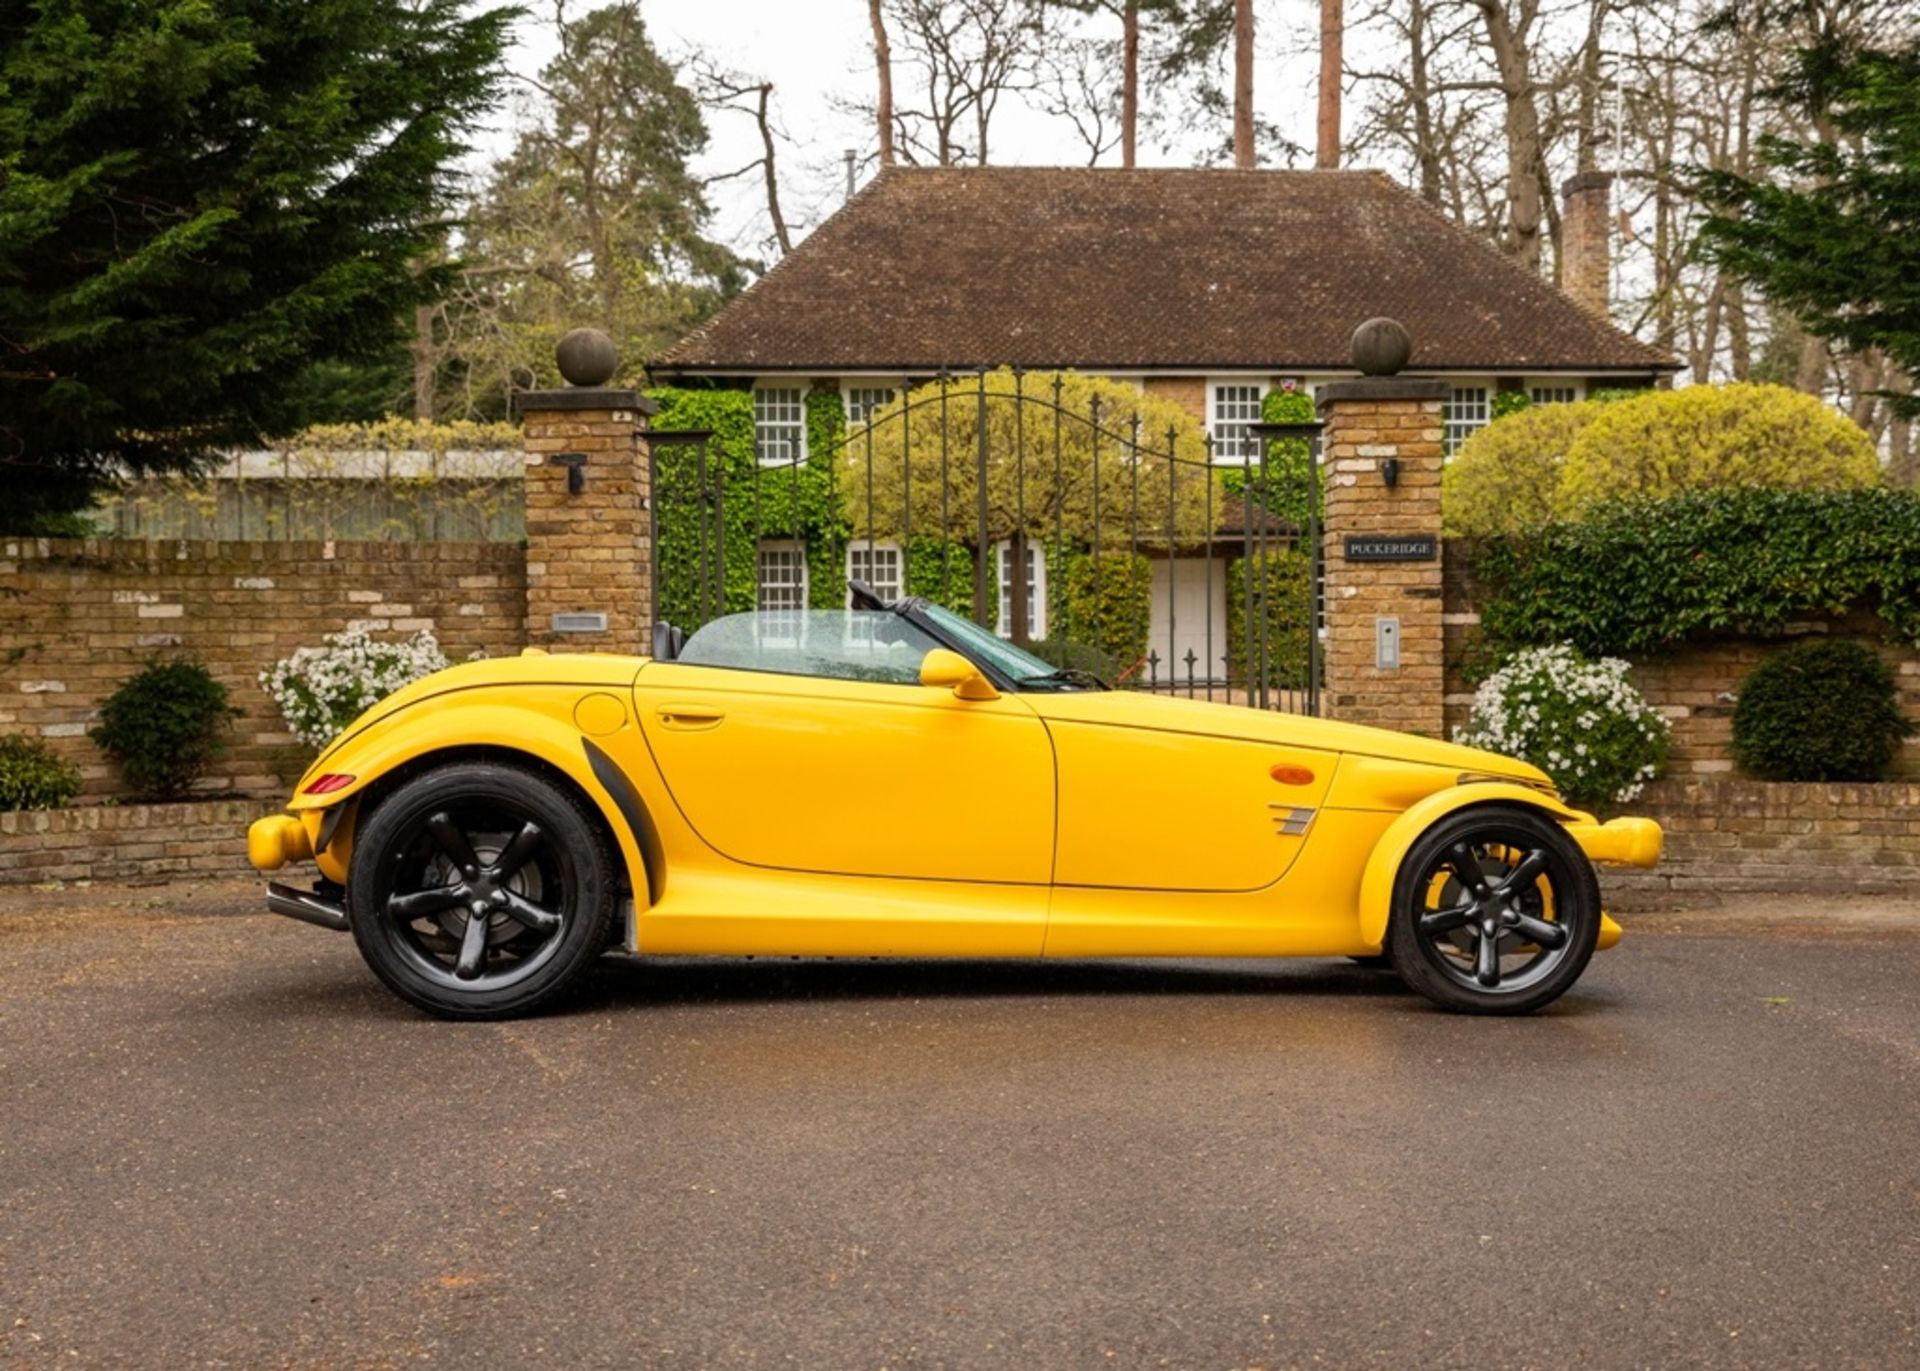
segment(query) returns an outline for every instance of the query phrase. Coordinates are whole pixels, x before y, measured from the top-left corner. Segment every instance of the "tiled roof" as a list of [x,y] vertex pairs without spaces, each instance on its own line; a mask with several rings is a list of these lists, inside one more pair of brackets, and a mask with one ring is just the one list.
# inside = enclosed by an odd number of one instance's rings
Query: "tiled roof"
[[1464,368],[1521,372],[1671,368],[1672,358],[1600,320],[1379,172],[1071,169],[997,167],[885,170],[738,299],[656,361],[655,371],[850,370],[928,371],[1001,364],[1092,369],[1348,369],[1351,330],[1367,317],[1386,314],[1406,324],[1416,344],[1410,371]]

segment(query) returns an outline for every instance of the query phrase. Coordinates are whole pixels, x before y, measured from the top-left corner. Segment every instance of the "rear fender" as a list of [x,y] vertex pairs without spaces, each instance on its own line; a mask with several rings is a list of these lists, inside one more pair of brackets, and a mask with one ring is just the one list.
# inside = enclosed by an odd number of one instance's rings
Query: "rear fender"
[[[593,744],[573,725],[571,715],[579,688],[555,688],[550,699],[530,705],[480,701],[454,705],[442,699],[420,708],[404,710],[371,726],[327,756],[325,771],[354,777],[346,788],[323,795],[297,794],[288,807],[310,834],[322,874],[344,883],[357,814],[346,813],[333,840],[320,850],[319,839],[327,812],[360,802],[399,770],[425,764],[444,754],[449,761],[480,752],[507,761],[518,755],[557,771],[590,801],[612,833],[629,876],[637,910],[646,906],[658,890],[658,859],[650,866],[642,845],[651,830],[640,796],[602,751],[596,767]],[[547,693],[523,688],[516,694],[523,699]]]
[[1564,824],[1594,824],[1593,816],[1574,809],[1541,791],[1516,784],[1497,782],[1473,782],[1437,792],[1408,807],[1379,837],[1366,863],[1359,896],[1359,933],[1368,947],[1378,949],[1383,945],[1390,916],[1394,884],[1403,860],[1421,834],[1446,815],[1474,806],[1498,803],[1533,809]]

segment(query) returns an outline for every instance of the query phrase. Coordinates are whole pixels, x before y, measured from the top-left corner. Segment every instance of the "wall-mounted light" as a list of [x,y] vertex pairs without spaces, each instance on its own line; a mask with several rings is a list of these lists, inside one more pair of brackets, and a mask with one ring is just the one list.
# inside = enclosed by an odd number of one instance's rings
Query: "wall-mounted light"
[[567,487],[569,494],[581,494],[585,487],[584,475],[587,458],[586,453],[570,452],[551,455],[548,460],[550,464],[567,466]]
[[1389,489],[1396,488],[1400,467],[1400,460],[1396,457],[1389,457],[1382,462],[1382,473],[1385,485]]

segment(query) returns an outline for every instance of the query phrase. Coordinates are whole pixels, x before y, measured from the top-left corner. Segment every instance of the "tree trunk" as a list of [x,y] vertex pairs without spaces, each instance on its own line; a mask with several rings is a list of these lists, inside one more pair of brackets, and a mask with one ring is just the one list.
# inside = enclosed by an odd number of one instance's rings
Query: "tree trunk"
[[892,167],[895,163],[893,100],[890,48],[881,7],[883,0],[868,0],[878,78],[876,112],[879,140],[879,157],[882,167]]
[[1504,104],[1510,256],[1527,269],[1538,272],[1541,260],[1542,189],[1538,170],[1542,159],[1538,109],[1527,40],[1534,13],[1523,5],[1521,23],[1513,24],[1505,8],[1505,0],[1478,0],[1500,81]]
[[1123,168],[1133,168],[1136,164],[1138,113],[1140,36],[1138,0],[1126,0],[1123,19],[1122,164]]
[[1319,169],[1335,169],[1340,165],[1341,142],[1341,111],[1344,21],[1342,0],[1321,0],[1320,49],[1316,165]]
[[1253,0],[1235,0],[1234,23],[1234,118],[1233,141],[1235,167],[1250,170],[1256,163],[1254,141],[1253,94],[1254,27]]
[[1745,382],[1749,379],[1752,365],[1752,354],[1747,315],[1747,304],[1742,285],[1736,277],[1725,280],[1729,350],[1729,370],[1732,380]]
[[791,250],[792,244],[779,200],[775,158],[776,150],[769,119],[769,103],[773,83],[767,82],[758,87],[756,117],[763,144],[763,168],[769,215],[778,245],[783,256]]
[[431,303],[416,306],[414,336],[410,346],[413,378],[413,413],[416,420],[431,422],[435,416],[435,388],[437,360],[433,343],[433,325],[436,309]]
[[1409,92],[1414,126],[1420,195],[1436,208],[1443,205],[1443,171],[1441,155],[1433,125],[1433,108],[1429,72],[1429,54],[1427,36],[1427,0],[1410,0],[1408,32],[1409,38]]
[[1598,156],[1601,76],[1600,72],[1602,28],[1609,9],[1609,0],[1590,0],[1587,31],[1579,53],[1577,80],[1576,170],[1582,172],[1599,170]]

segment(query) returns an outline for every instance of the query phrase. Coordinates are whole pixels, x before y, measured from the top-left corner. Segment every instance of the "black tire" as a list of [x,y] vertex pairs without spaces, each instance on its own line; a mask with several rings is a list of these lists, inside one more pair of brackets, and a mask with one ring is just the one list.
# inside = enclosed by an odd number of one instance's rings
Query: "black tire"
[[1396,877],[1386,948],[1406,983],[1441,1008],[1462,1013],[1508,1015],[1532,1013],[1562,995],[1581,976],[1596,946],[1601,916],[1599,888],[1590,862],[1563,828],[1547,816],[1523,808],[1493,805],[1461,810],[1438,821],[1413,844]]
[[573,797],[537,773],[507,765],[474,761],[437,767],[404,783],[380,803],[356,836],[346,897],[351,930],[367,964],[391,990],[419,1008],[452,1019],[496,1019],[525,1014],[553,1002],[577,983],[609,943],[616,904],[612,861],[603,833]]

